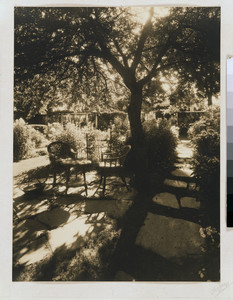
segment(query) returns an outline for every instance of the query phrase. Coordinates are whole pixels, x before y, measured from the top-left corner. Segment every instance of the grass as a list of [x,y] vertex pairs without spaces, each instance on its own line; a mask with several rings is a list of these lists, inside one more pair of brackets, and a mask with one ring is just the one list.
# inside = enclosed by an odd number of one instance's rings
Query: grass
[[104,228],[99,234],[94,237],[92,236],[87,242],[84,247],[76,250],[69,250],[64,246],[62,246],[55,251],[52,256],[37,263],[26,266],[14,264],[13,267],[13,280],[16,281],[88,281],[109,280],[111,273],[109,268],[120,234],[121,230],[116,228],[116,226]]

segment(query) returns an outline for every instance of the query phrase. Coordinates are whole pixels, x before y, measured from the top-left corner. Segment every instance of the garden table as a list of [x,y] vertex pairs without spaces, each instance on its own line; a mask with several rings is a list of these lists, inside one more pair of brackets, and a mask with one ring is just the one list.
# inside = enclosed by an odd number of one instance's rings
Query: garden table
[[60,165],[64,167],[66,172],[66,194],[67,192],[69,187],[70,173],[71,168],[73,168],[77,171],[76,176],[78,172],[81,172],[83,175],[84,184],[86,195],[87,197],[87,189],[86,176],[86,172],[92,171],[96,169],[98,165],[98,164],[95,163],[89,160],[83,159],[77,159],[68,158],[64,159],[61,159],[60,161]]

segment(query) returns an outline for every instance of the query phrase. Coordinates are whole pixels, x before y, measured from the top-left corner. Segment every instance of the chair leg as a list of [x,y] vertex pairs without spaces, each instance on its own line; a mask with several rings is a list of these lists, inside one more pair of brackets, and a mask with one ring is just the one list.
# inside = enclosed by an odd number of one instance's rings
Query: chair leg
[[105,193],[106,183],[106,176],[104,176],[103,185],[102,195],[103,197]]
[[99,189],[102,183],[103,178],[102,174],[101,176],[98,187],[97,188],[93,195],[94,196]]
[[129,190],[129,188],[127,184],[124,176],[120,176],[121,179],[125,186],[127,190],[128,192]]
[[83,172],[84,184],[86,196],[88,196],[88,191],[87,187],[86,178],[85,172]]

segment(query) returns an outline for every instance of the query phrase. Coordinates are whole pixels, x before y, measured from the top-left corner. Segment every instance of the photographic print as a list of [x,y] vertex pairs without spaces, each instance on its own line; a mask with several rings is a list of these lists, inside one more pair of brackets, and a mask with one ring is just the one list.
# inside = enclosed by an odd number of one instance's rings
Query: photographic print
[[13,196],[13,281],[220,281],[220,7],[173,7],[151,6],[131,7],[18,7],[14,7],[14,78],[13,173],[14,177]]

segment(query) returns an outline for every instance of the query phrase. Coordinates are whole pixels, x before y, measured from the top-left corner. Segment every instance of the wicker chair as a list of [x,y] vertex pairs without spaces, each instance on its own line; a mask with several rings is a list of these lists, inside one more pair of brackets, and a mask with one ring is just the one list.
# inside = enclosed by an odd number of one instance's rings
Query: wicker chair
[[49,158],[51,163],[53,174],[53,186],[57,185],[56,184],[56,176],[58,172],[60,172],[64,171],[64,167],[61,166],[60,161],[62,159],[70,158],[74,159],[77,158],[77,152],[74,151],[70,146],[71,145],[58,141],[54,142],[53,142],[48,145],[47,148],[49,154]]
[[126,166],[126,159],[131,149],[131,145],[125,145],[122,150],[118,152],[106,152],[102,153],[101,158],[101,162],[100,162],[98,167],[98,171],[100,175],[100,180],[99,185],[96,191],[94,192],[96,193],[98,189],[102,186],[102,195],[103,197],[105,192],[106,186],[106,178],[109,177],[113,176],[120,177],[122,180],[128,191],[128,189],[129,189],[127,184],[125,178],[129,173],[129,171]]

